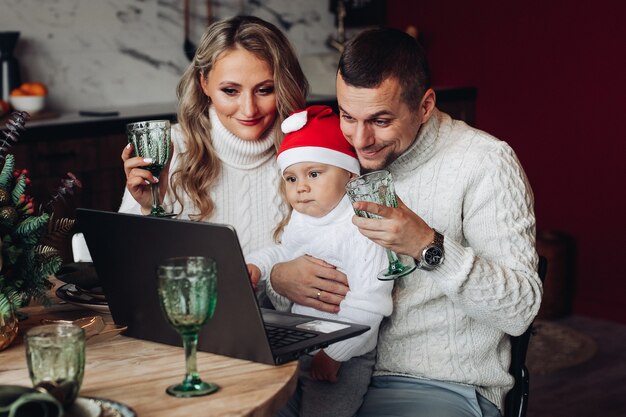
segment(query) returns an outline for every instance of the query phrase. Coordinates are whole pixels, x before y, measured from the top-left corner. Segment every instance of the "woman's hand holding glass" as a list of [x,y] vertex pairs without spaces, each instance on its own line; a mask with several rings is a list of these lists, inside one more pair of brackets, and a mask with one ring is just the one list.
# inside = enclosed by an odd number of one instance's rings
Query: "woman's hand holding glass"
[[[124,169],[127,179],[127,188],[135,200],[140,204],[143,213],[158,216],[168,215],[161,206],[161,202],[167,190],[167,182],[172,146],[170,136],[170,122],[165,120],[132,123],[127,125],[127,131],[129,143],[124,149],[121,156],[124,163]],[[159,178],[165,179],[161,182]]]

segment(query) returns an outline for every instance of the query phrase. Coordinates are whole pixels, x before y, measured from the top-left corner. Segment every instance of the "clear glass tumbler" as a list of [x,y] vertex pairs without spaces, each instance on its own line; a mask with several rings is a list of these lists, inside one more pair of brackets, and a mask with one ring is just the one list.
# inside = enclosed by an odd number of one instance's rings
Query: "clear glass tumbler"
[[73,404],[77,397],[83,380],[85,361],[85,334],[83,329],[72,324],[48,324],[31,328],[25,335],[26,356],[30,378],[35,388],[45,390],[58,400],[66,409]]

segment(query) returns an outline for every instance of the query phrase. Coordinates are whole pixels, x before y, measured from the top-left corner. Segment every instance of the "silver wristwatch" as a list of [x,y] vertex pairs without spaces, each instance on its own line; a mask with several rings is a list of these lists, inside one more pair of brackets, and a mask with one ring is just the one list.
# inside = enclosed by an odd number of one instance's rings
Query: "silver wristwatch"
[[415,260],[417,268],[424,270],[431,271],[433,270],[443,263],[444,257],[444,236],[436,230],[433,229],[435,235],[433,241],[422,250],[421,257]]

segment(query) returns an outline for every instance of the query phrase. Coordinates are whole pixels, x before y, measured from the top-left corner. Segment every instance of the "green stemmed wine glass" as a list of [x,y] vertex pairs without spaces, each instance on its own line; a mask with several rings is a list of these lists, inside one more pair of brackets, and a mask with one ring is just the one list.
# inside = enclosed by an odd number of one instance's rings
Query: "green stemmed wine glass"
[[[346,190],[351,202],[364,201],[371,202],[392,207],[397,207],[397,201],[392,176],[386,169],[365,174],[350,181],[346,186]],[[388,268],[380,272],[377,277],[380,280],[393,280],[406,275],[417,269],[415,265],[409,266],[403,264],[395,253],[389,249],[385,249],[389,262]],[[380,216],[364,211],[355,209],[356,214],[361,217],[370,218],[381,218]]]
[[[151,120],[149,121],[143,121],[127,124],[127,134],[129,143],[133,145],[135,156],[152,159],[152,164],[141,168],[148,170],[154,176],[158,178],[171,157],[171,128],[169,120]],[[151,183],[152,204],[150,216],[171,216],[161,205],[160,200],[159,183]]]
[[169,386],[166,390],[168,394],[178,397],[192,397],[210,394],[218,390],[218,385],[203,381],[197,371],[196,355],[199,330],[214,314],[217,298],[217,275],[215,261],[210,258],[190,256],[165,259],[158,267],[158,291],[162,309],[168,321],[182,337],[185,355],[186,373],[182,383]]

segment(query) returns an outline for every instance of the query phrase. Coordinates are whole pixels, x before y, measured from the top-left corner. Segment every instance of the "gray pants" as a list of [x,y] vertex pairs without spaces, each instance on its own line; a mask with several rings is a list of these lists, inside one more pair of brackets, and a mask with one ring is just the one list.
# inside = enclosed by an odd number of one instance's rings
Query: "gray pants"
[[359,357],[353,358],[341,365],[338,376],[338,382],[334,383],[310,379],[309,372],[312,356],[306,354],[300,358],[299,382],[296,391],[285,406],[277,413],[276,417],[353,417],[361,405],[369,384],[376,356],[376,349]]
[[439,381],[419,379],[399,376],[374,376],[362,406],[357,417],[502,417],[496,406],[476,392],[475,388],[470,386]]

